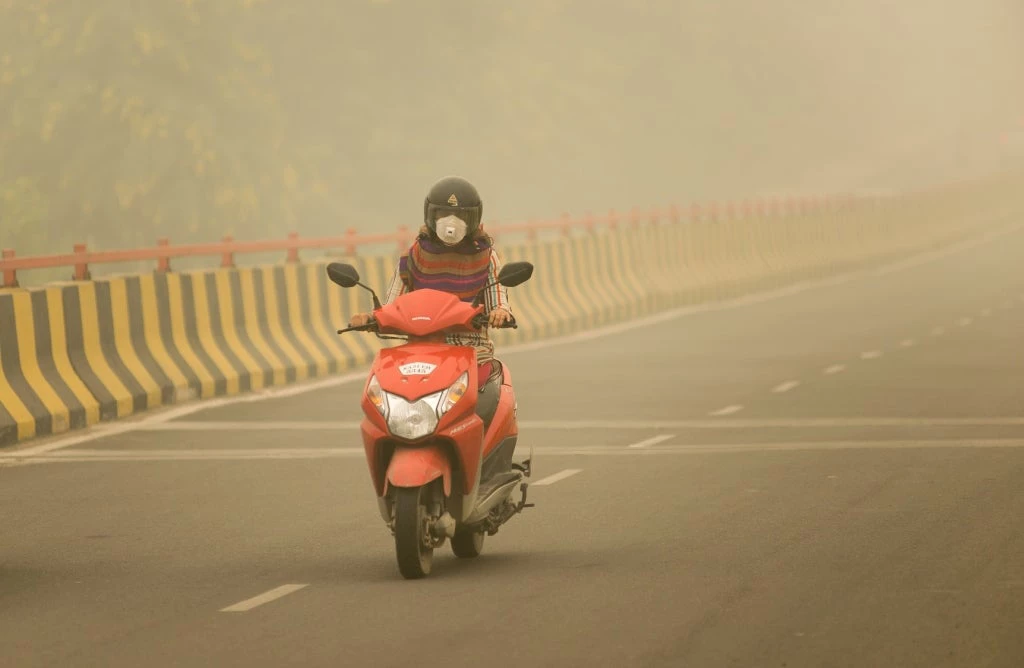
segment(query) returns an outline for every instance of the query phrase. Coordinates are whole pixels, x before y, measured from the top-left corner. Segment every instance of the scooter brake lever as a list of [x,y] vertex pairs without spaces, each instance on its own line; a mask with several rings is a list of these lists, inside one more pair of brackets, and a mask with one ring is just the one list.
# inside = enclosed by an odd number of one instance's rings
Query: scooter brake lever
[[371,331],[375,329],[377,324],[375,320],[373,320],[365,325],[359,326],[351,326],[343,329],[337,330],[337,334],[341,334],[353,331]]

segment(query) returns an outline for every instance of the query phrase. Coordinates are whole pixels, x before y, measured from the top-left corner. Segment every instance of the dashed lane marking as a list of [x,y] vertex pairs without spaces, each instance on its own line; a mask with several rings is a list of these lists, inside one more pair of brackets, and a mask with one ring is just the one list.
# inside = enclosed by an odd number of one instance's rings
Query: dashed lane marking
[[660,435],[630,445],[627,447],[634,449],[639,449],[649,447],[670,440],[676,436],[673,435]]
[[281,586],[254,597],[222,609],[221,612],[246,612],[260,606],[273,601],[300,590],[308,586],[307,584],[290,584]]
[[[785,418],[684,419],[668,420],[525,420],[517,422],[520,430],[574,430],[587,429],[610,430],[642,430],[661,431],[673,429],[732,428],[788,428],[906,426],[910,427],[933,426],[1024,426],[1024,416],[964,417],[898,417],[865,416],[857,417]],[[224,422],[203,421],[170,423],[146,426],[148,431],[269,431],[351,431],[359,429],[360,423],[352,421],[322,422],[254,421]],[[25,457],[41,453],[12,451],[8,452],[0,451],[0,457]]]
[[[1024,438],[988,439],[918,439],[865,441],[861,440],[817,440],[799,441],[670,445],[654,448],[631,449],[613,445],[535,447],[535,452],[548,456],[636,456],[706,454],[744,452],[934,449],[1024,449]],[[96,463],[174,461],[288,460],[358,458],[365,457],[361,449],[322,448],[299,451],[280,449],[269,449],[262,451],[220,451],[213,453],[202,451],[70,451],[31,458],[28,463]],[[530,484],[543,486],[552,484],[579,473],[583,469],[568,469]]]
[[545,486],[550,485],[580,473],[583,469],[567,469],[542,479],[536,482],[530,483],[529,487],[540,486]]

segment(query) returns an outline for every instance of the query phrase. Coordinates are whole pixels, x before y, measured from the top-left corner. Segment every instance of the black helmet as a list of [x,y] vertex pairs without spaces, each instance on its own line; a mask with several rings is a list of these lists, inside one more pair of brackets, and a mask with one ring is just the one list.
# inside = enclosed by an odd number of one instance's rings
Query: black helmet
[[424,200],[424,221],[433,236],[437,236],[436,223],[438,219],[451,215],[458,217],[466,224],[465,238],[472,239],[479,227],[482,216],[482,201],[475,187],[468,180],[455,176],[449,176],[438,181],[432,186]]

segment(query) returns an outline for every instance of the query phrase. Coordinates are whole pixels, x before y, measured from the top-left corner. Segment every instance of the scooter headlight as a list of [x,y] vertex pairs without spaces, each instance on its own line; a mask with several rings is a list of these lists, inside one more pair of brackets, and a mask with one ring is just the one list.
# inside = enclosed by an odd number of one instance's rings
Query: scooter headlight
[[392,394],[388,394],[388,400],[391,410],[387,420],[389,430],[396,436],[410,440],[418,439],[433,433],[438,424],[437,405],[442,393],[438,392],[413,402],[409,402],[403,398]]
[[371,377],[366,390],[367,397],[385,420],[387,420],[389,411],[388,394],[383,391],[375,375]]
[[468,372],[464,373],[446,390],[423,397],[411,403],[398,395],[382,392],[382,400],[387,413],[382,412],[387,421],[388,427],[392,434],[404,439],[415,440],[433,433],[436,429],[440,419],[444,415],[460,401],[468,389]]

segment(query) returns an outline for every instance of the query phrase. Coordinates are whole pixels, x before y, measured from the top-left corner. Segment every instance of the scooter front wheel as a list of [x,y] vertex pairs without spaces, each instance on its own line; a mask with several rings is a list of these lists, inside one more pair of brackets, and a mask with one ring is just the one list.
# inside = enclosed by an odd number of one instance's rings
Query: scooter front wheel
[[433,559],[433,544],[429,531],[429,517],[427,506],[429,491],[427,486],[406,488],[396,488],[395,511],[395,539],[396,553],[399,569],[405,579],[415,579],[424,577],[430,573]]

